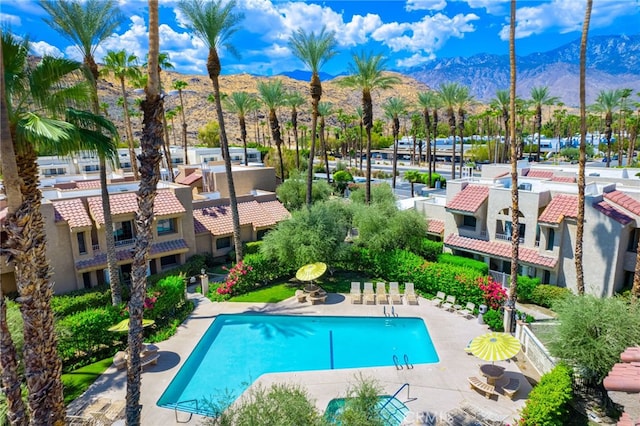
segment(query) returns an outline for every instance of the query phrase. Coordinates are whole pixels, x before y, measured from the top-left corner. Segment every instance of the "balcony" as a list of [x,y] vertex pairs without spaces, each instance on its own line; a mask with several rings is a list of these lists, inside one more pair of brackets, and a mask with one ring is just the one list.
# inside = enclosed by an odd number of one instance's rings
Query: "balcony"
[[115,245],[116,247],[129,245],[133,245],[135,242],[135,238],[130,238],[132,239],[127,239],[117,240],[115,241]]
[[469,238],[480,239],[478,238],[482,239],[487,240],[487,234],[486,230],[482,230],[478,232],[474,227],[470,227],[462,226],[458,228],[458,235]]
[[[499,240],[511,242],[511,234],[497,233],[496,232],[495,239],[498,240]],[[522,244],[526,243],[525,242],[525,239],[522,237],[519,238],[519,243]]]

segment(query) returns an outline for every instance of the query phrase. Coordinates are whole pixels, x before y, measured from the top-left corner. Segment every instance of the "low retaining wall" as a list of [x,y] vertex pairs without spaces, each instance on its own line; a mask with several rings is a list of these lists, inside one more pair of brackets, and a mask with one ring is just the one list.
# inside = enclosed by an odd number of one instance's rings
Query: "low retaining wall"
[[524,353],[527,359],[541,376],[550,371],[556,366],[556,359],[552,357],[544,345],[535,335],[528,325],[524,322],[518,321],[516,325],[515,337],[520,341],[523,353]]

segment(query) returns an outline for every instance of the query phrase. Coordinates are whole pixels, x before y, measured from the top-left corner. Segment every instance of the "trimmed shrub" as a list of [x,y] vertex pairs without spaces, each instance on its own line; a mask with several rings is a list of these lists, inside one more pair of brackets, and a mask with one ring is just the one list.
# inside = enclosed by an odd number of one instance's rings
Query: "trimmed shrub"
[[534,290],[540,283],[540,278],[536,277],[532,278],[527,276],[518,276],[517,295],[518,301],[523,302],[527,302],[531,301],[532,294]]
[[170,323],[176,314],[182,307],[185,303],[185,287],[183,274],[164,278],[156,285],[148,290],[148,299],[151,299],[150,308],[145,311],[144,317],[148,319],[153,319],[156,323],[156,327],[162,327]]
[[572,294],[571,290],[553,285],[543,284],[539,284],[531,291],[530,301],[533,303],[550,309],[555,302],[563,299]]
[[253,242],[248,242],[244,244],[244,254],[246,257],[246,255],[258,253],[262,244],[262,241],[255,241]]
[[448,253],[442,253],[438,255],[437,261],[440,263],[445,263],[460,266],[466,267],[474,269],[478,271],[484,275],[488,274],[489,269],[488,265],[484,262],[473,259],[455,255]]
[[51,307],[56,317],[64,317],[89,309],[107,306],[111,304],[111,293],[108,286],[73,291],[65,294],[52,297],[51,302]]
[[503,314],[501,310],[490,309],[483,315],[483,319],[485,323],[493,331],[499,332],[503,332],[504,330]]
[[569,419],[569,404],[573,397],[572,386],[572,370],[567,366],[563,364],[559,364],[547,374],[543,375],[538,385],[533,388],[523,410],[521,419],[519,424],[525,426],[549,426],[562,425],[566,424]]
[[424,238],[422,241],[417,253],[428,261],[433,262],[437,261],[439,255],[441,255],[443,250],[443,242],[434,241]]

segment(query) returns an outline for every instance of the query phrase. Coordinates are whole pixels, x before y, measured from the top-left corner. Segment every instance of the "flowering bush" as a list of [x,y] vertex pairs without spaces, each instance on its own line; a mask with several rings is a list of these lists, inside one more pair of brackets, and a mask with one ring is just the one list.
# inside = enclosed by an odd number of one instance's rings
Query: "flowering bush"
[[491,277],[487,276],[478,278],[478,285],[484,294],[484,300],[487,306],[495,310],[499,309],[504,303],[507,299],[507,294],[504,288]]
[[254,269],[249,265],[245,265],[243,261],[240,261],[230,269],[225,267],[224,269],[228,271],[227,277],[224,283],[218,287],[216,291],[220,295],[232,295],[237,293],[237,289],[235,290],[233,289],[237,287],[247,285],[247,274]]

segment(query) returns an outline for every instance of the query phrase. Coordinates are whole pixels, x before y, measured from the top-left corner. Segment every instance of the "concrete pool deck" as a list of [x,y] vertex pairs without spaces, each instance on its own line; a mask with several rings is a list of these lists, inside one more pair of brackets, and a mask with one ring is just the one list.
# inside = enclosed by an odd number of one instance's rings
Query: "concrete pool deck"
[[[143,369],[141,394],[142,414],[142,425],[167,425],[185,423],[190,414],[159,407],[156,403],[204,333],[218,314],[252,312],[298,315],[383,316],[383,306],[390,312],[392,306],[398,317],[422,317],[425,322],[440,359],[439,363],[415,365],[413,369],[397,370],[395,366],[383,367],[265,374],[253,383],[268,386],[273,383],[293,383],[302,385],[315,402],[317,408],[323,413],[331,399],[344,397],[347,390],[355,381],[357,374],[375,378],[386,394],[393,394],[405,383],[409,383],[409,395],[406,388],[397,396],[401,401],[412,400],[406,404],[413,413],[427,412],[441,420],[453,409],[463,406],[471,407],[486,414],[487,418],[513,424],[518,418],[531,387],[526,377],[530,372],[519,370],[517,363],[504,361],[495,363],[506,368],[505,378],[519,378],[521,385],[513,401],[502,395],[488,399],[470,387],[467,380],[470,375],[482,378],[478,367],[484,362],[465,352],[464,348],[472,338],[489,331],[488,326],[478,323],[476,318],[469,319],[433,306],[429,300],[419,298],[419,305],[368,305],[351,304],[348,297],[343,294],[328,294],[327,304],[315,305],[299,303],[295,297],[273,304],[212,302],[198,294],[189,294],[196,305],[192,314],[179,328],[173,337],[157,344],[160,356],[157,365],[148,365]],[[79,398],[68,409],[73,415],[98,398],[124,400],[126,396],[126,370],[118,370],[112,366]],[[201,417],[194,415],[189,424],[200,424]],[[531,371],[531,377],[538,374]]]

